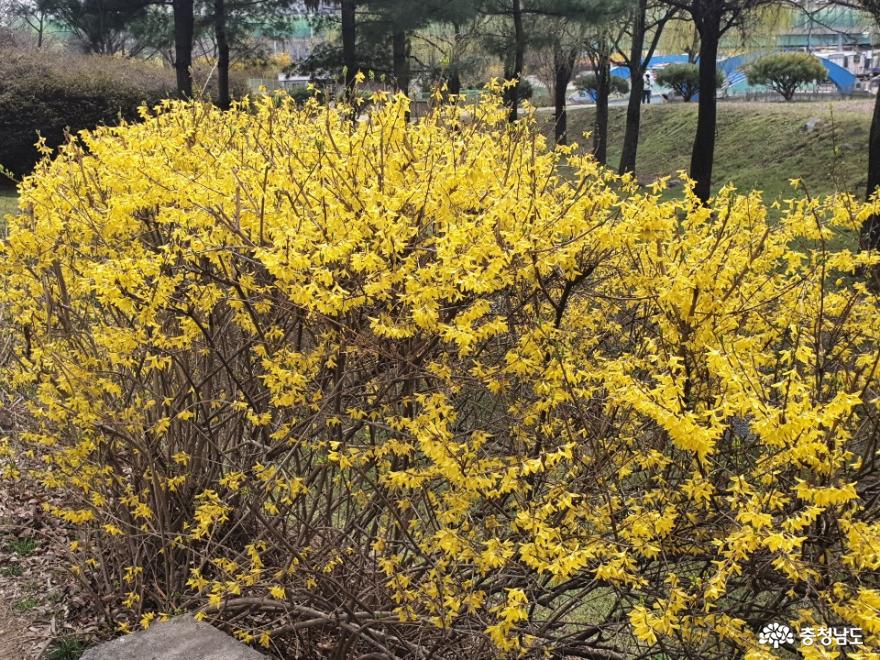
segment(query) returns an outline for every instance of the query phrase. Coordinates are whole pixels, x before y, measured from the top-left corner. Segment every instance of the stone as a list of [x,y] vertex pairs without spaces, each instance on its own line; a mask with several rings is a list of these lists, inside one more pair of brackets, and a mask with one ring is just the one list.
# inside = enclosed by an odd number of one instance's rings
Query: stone
[[100,645],[86,651],[80,660],[266,660],[266,656],[248,647],[237,640],[206,623],[196,621],[191,615],[182,615],[163,623],[154,623],[149,629],[133,633]]

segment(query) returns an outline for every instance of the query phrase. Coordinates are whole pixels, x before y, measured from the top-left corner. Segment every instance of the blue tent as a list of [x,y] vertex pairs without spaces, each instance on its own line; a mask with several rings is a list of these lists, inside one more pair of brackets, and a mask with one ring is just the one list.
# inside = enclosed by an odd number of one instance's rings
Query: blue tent
[[[732,57],[719,61],[718,67],[725,75],[725,87],[730,88],[747,85],[745,66],[768,53],[764,52],[756,52]],[[854,91],[857,80],[856,76],[844,68],[830,60],[821,57],[817,57],[826,70],[829,81],[835,85],[841,94],[849,94]]]
[[[748,64],[766,54],[766,50],[733,56],[719,61],[717,66],[725,75],[724,87],[728,89],[748,86],[745,68]],[[817,57],[826,69],[829,81],[835,85],[841,94],[849,94],[854,91],[857,81],[857,77],[846,69],[826,58]],[[652,57],[648,65],[648,70],[665,65],[675,63],[688,63],[688,55],[666,55]],[[628,80],[631,74],[627,67],[619,66],[612,69],[611,74]]]
[[[688,63],[688,55],[665,55],[663,56],[655,56],[650,59],[647,69],[651,69],[668,64],[677,63]],[[612,68],[611,75],[628,79],[630,78],[630,71],[628,67],[622,66]]]

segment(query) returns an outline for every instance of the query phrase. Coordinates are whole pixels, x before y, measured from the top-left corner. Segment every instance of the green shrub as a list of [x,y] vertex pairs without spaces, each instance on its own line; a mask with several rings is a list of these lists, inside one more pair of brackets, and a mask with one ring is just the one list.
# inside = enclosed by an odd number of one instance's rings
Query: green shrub
[[527,79],[521,78],[518,84],[518,98],[520,102],[530,100],[535,94],[535,90],[533,84]]
[[[655,79],[658,84],[672,89],[677,95],[682,97],[684,101],[689,102],[699,91],[699,68],[697,64],[681,63],[679,64],[671,64],[656,72]],[[716,89],[724,83],[724,75],[719,69],[716,73]]]
[[174,93],[174,81],[171,72],[155,65],[116,58],[91,56],[74,56],[68,53],[51,53],[12,49],[0,49],[0,164],[18,175],[24,175],[33,168],[39,156],[35,144],[39,135],[45,139],[46,145],[53,148],[62,143],[67,130],[74,132],[104,124],[115,124],[120,116],[129,119],[137,118],[137,109],[142,103],[153,104]]
[[320,99],[323,93],[318,89],[313,89],[303,86],[293,88],[289,92],[290,95],[297,104],[305,104],[309,99],[314,97]]
[[777,92],[787,101],[791,101],[798,88],[808,83],[824,81],[827,77],[826,69],[817,58],[807,53],[792,52],[768,55],[761,58],[750,65],[747,70],[747,77],[750,85],[764,85]]
[[[590,72],[579,76],[575,80],[575,85],[577,89],[586,93],[595,100],[598,92],[598,80],[595,73]],[[617,76],[610,76],[610,89],[611,93],[628,94],[630,87],[628,80]]]

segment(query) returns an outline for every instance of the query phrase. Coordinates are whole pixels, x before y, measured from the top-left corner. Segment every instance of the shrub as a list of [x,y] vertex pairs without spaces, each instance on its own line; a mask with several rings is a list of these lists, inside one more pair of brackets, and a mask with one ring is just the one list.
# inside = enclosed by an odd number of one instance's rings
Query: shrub
[[875,209],[848,197],[791,201],[770,221],[760,197],[723,189],[707,208],[687,188],[678,200],[639,192],[569,146],[553,150],[526,124],[507,125],[505,109],[494,95],[475,107],[441,106],[415,124],[406,120],[407,99],[377,96],[369,122],[350,122],[350,109],[266,97],[223,114],[211,106],[170,102],[140,125],[97,129],[39,166],[20,191],[26,212],[13,220],[0,257],[0,305],[18,338],[17,367],[2,375],[29,400],[35,424],[19,441],[44,461],[34,474],[64,502],[46,508],[79,529],[72,570],[122,630],[186,608],[229,625],[239,637],[292,658],[298,648],[325,648],[337,658],[376,653],[391,657],[487,658],[525,653],[563,657],[759,657],[758,628],[771,620],[798,626],[859,626],[868,654],[880,641],[876,571],[880,565],[876,449],[878,441],[878,299],[854,275],[879,257],[830,247]]
[[[658,70],[655,74],[655,79],[657,83],[671,89],[686,102],[690,101],[699,93],[699,68],[697,64],[685,63],[675,63]],[[723,71],[716,70],[716,89],[721,87],[724,81]]]
[[302,104],[306,102],[311,98],[320,98],[321,94],[320,90],[316,88],[310,88],[306,86],[299,86],[288,91],[292,99],[297,103]]
[[751,64],[747,69],[747,78],[750,85],[764,85],[779,93],[787,101],[791,101],[798,88],[806,84],[823,82],[827,76],[825,68],[818,59],[809,53],[795,52],[766,55]]
[[137,108],[144,103],[153,104],[175,92],[173,76],[157,66],[109,57],[89,56],[0,48],[0,164],[21,175],[30,171],[40,156],[35,146],[39,134],[50,149],[64,142],[64,132],[93,128],[101,124],[115,124],[121,116],[129,120],[137,118]]
[[[595,73],[590,72],[579,76],[575,80],[575,85],[578,90],[585,92],[595,101],[598,93],[598,80]],[[629,82],[627,79],[612,75],[610,78],[610,90],[612,94],[615,93],[623,95],[628,93],[630,88]]]
[[535,93],[534,85],[527,79],[521,78],[517,84],[518,90],[518,100],[521,102],[532,99]]

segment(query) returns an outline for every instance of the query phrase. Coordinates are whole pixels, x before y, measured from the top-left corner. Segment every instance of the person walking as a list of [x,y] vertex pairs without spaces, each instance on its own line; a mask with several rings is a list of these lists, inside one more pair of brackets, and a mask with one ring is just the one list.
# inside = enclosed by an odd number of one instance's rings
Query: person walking
[[644,83],[643,88],[642,99],[643,103],[650,104],[652,96],[652,77],[650,71],[647,71],[644,76]]

